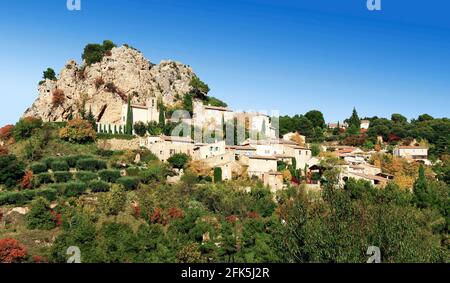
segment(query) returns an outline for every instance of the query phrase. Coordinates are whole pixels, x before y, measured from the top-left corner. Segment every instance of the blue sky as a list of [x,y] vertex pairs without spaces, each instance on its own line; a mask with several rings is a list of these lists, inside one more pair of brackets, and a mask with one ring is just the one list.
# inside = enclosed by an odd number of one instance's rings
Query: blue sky
[[66,0],[3,0],[0,4],[0,32],[2,39],[0,46],[0,93],[3,98],[0,108],[0,125],[14,123],[37,97],[37,84],[45,68],[52,67],[58,72],[70,58],[79,61],[83,47],[88,43],[110,39],[119,44],[127,43],[139,49],[155,64],[164,59],[173,59],[192,66],[194,70],[212,89],[211,94],[226,101],[234,110],[279,110],[281,114],[301,114],[312,109],[320,109],[328,122],[347,118],[355,105],[361,116],[389,116],[393,113],[401,113],[411,119],[425,112],[437,117],[448,117],[450,100],[450,4],[449,0],[382,0],[382,11],[371,12],[366,9],[366,0],[177,0],[81,0],[82,11],[73,12],[66,10]]

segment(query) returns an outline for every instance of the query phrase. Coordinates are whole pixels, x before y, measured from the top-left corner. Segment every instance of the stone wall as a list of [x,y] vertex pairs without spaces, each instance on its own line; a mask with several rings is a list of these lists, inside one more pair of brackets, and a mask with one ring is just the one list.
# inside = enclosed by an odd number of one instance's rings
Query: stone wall
[[106,150],[112,150],[116,151],[123,150],[135,150],[140,149],[140,142],[139,138],[136,138],[131,140],[119,139],[101,139],[97,141],[97,144],[99,148]]

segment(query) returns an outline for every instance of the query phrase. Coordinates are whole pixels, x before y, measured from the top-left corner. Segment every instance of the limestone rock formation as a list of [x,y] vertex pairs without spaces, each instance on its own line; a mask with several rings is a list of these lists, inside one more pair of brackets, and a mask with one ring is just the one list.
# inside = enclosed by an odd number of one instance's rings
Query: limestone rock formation
[[31,107],[26,110],[23,116],[30,116],[39,117],[46,121],[64,121],[77,113],[91,109],[98,122],[105,123],[118,123],[121,118],[122,105],[126,102],[128,96],[132,97],[132,103],[145,105],[149,97],[159,97],[167,105],[172,105],[191,89],[189,83],[195,74],[190,67],[175,61],[163,61],[156,65],[148,61],[141,52],[127,46],[114,47],[110,53],[103,58],[101,62],[84,67],[79,65],[73,60],[69,61],[61,71],[56,81],[46,80],[41,83],[38,89],[39,95]]

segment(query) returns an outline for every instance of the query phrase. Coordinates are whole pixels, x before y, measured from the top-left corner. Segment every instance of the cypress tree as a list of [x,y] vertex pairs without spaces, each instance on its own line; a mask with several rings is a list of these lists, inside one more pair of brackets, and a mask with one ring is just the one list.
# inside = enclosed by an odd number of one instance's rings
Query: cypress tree
[[162,101],[160,101],[159,104],[159,126],[162,128],[166,127],[165,126],[165,109],[164,105]]
[[265,137],[266,135],[266,120],[264,119],[262,124],[262,128],[261,133],[262,133],[262,137]]
[[125,132],[126,134],[131,135],[133,134],[133,114],[131,104],[131,99],[132,98],[128,97],[128,105],[127,116]]
[[92,111],[92,109],[90,106],[89,111],[87,117],[87,119],[91,124],[94,129],[96,129],[96,122],[95,117]]
[[223,113],[222,118],[222,139],[225,140],[226,138],[226,125],[224,115]]
[[419,169],[419,174],[418,178],[414,184],[413,188],[414,196],[414,201],[418,207],[422,208],[426,208],[430,203],[430,197],[428,189],[428,186],[423,165],[421,165]]

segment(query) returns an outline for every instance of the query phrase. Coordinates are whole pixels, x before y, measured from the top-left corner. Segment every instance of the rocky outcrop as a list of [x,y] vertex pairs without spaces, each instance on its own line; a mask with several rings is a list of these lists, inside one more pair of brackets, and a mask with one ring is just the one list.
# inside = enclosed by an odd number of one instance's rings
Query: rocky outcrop
[[[141,52],[127,46],[114,48],[99,62],[86,67],[80,66],[73,60],[69,61],[61,71],[56,81],[46,80],[41,83],[38,89],[39,96],[30,108],[25,111],[24,116],[32,116],[39,117],[46,121],[64,121],[84,109],[88,112],[90,108],[99,122],[107,124],[120,122],[122,106],[126,101],[128,96],[132,96],[132,102],[136,104],[145,104],[150,97],[160,97],[167,106],[173,104],[185,94],[191,90],[189,84],[194,74],[190,67],[175,61],[163,61],[157,65],[153,64],[146,59]],[[64,97],[58,100],[54,99],[56,92]]]

